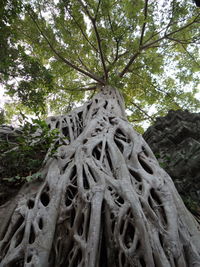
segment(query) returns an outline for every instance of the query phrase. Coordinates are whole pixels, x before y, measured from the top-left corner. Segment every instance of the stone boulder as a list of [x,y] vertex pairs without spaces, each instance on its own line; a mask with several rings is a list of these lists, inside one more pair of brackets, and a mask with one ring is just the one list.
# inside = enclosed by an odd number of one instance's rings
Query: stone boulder
[[191,212],[200,218],[200,113],[191,113],[186,110],[185,111],[179,110],[176,111],[170,110],[166,116],[157,118],[155,124],[149,127],[143,136],[152,149],[160,164],[172,178],[180,195]]

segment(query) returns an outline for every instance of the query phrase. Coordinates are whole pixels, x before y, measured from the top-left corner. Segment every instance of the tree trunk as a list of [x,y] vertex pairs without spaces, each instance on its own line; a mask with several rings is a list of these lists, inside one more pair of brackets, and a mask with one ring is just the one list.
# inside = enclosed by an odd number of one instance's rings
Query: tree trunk
[[0,237],[1,267],[12,267],[25,266],[44,267],[48,266],[91,267],[126,267],[130,266],[153,267],[172,267],[200,266],[200,237],[199,226],[185,207],[167,173],[160,167],[152,152],[141,136],[135,132],[126,119],[122,99],[119,92],[107,85],[92,100],[68,115],[48,118],[49,127],[60,129],[60,145],[55,156],[48,159],[43,171],[44,181],[26,184],[15,198],[0,207],[1,228]]

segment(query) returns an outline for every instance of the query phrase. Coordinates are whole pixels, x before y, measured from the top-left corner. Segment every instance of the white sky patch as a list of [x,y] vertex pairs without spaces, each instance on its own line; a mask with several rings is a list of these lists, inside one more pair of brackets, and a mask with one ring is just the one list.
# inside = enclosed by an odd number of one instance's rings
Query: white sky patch
[[5,100],[3,95],[4,93],[3,88],[0,88],[0,108],[2,109],[4,105]]
[[199,101],[200,99],[200,83],[197,88],[198,91],[195,95],[195,96]]
[[83,13],[83,17],[86,24],[86,32],[89,37],[91,30],[92,27],[90,19]]
[[5,90],[1,84],[0,87],[0,109],[3,109],[4,108],[4,104],[10,100],[10,98],[9,97],[5,95]]

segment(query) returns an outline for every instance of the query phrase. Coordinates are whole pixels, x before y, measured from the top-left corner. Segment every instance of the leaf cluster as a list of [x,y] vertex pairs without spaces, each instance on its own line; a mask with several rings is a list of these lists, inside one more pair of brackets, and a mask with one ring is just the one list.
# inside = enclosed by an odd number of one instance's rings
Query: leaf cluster
[[[1,163],[0,174],[0,183],[10,183],[16,185],[16,186],[28,181],[41,178],[39,170],[42,166],[45,157],[48,151],[54,144],[58,138],[58,130],[50,130],[48,126],[45,121],[38,119],[34,119],[30,123],[25,116],[23,122],[23,126],[19,128],[12,133],[5,135],[0,135],[0,159]],[[53,155],[53,150],[50,154]]]
[[[161,102],[164,110],[182,108],[188,99],[187,105],[194,109],[199,108],[200,104],[195,97],[198,82],[199,60],[198,56],[199,28],[199,13],[192,1],[178,0],[162,1],[140,0],[136,1],[128,0],[91,0],[33,1],[19,0],[10,5],[9,0],[4,0],[2,25],[1,54],[0,72],[2,76],[2,81],[9,95],[21,105],[26,106],[27,112],[44,113],[50,112],[57,113],[64,111],[63,106],[69,107],[72,103],[91,96],[98,87],[108,84],[120,89],[125,97],[126,105],[131,115],[130,119],[135,122],[147,117],[142,115],[142,110],[147,111],[153,105],[157,111],[157,115],[162,113]],[[140,109],[135,107],[133,103],[139,103]]]

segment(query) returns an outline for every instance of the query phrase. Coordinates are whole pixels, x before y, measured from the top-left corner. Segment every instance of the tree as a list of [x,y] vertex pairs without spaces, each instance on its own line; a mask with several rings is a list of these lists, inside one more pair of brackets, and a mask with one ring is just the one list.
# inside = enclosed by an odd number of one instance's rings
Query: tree
[[[98,86],[105,83],[104,78],[112,86],[121,90],[125,99],[126,108],[129,112],[129,121],[133,121],[135,126],[141,126],[140,121],[145,120],[153,120],[155,116],[164,114],[170,109],[186,108],[193,111],[199,107],[199,102],[195,97],[199,80],[195,72],[199,70],[198,51],[198,34],[199,10],[191,1],[148,1],[146,6],[144,1],[127,1],[116,5],[114,1],[101,1],[98,7],[98,2],[92,1],[88,2],[91,15],[97,14],[93,24],[84,7],[77,1],[73,4],[69,1],[60,1],[56,4],[52,1],[33,1],[32,6],[24,1],[3,1],[1,12],[1,55],[0,72],[2,76],[2,81],[8,94],[16,100],[5,108],[7,112],[7,117],[11,117],[18,109],[27,113],[47,114],[47,111],[58,114],[66,112],[74,107],[73,103],[82,99],[86,96],[91,97]],[[147,116],[148,110],[152,105],[156,107],[153,118]],[[170,72],[168,68],[169,64],[173,67]],[[173,69],[175,76],[171,75]],[[184,86],[188,90],[183,90]]]
[[[195,90],[191,93],[178,92],[173,88],[175,83],[172,76],[163,81],[163,89],[158,89],[159,80],[165,73],[164,65],[171,58],[180,68],[176,76],[184,83],[189,83],[192,79],[196,83],[195,76],[191,77],[191,72],[195,71],[199,63],[195,56],[198,52],[197,47],[199,14],[192,4],[181,1],[166,1],[167,6],[160,7],[156,1],[114,1],[78,0],[76,1],[34,1],[30,4],[18,2],[19,17],[14,17],[14,22],[3,23],[6,29],[4,36],[10,36],[3,39],[8,51],[18,51],[14,63],[12,53],[8,52],[0,68],[9,94],[13,96],[17,95],[22,109],[22,104],[32,111],[35,101],[37,101],[36,111],[45,112],[44,105],[51,109],[52,105],[48,99],[49,94],[60,97],[65,96],[69,102],[81,99],[86,91],[90,100],[67,115],[48,117],[47,122],[50,129],[59,129],[60,134],[55,143],[56,151],[53,155],[47,154],[41,173],[43,180],[38,180],[25,184],[16,196],[0,207],[2,222],[0,236],[1,266],[164,266],[199,266],[200,256],[199,226],[182,202],[170,178],[159,166],[151,150],[139,134],[135,132],[126,117],[123,95],[128,109],[140,108],[145,115],[143,109],[147,103],[152,104],[163,100],[168,108],[173,102],[179,107],[186,99],[195,106],[199,104],[194,98]],[[15,10],[16,6],[6,0],[4,10]],[[19,79],[15,82],[11,79],[15,74]],[[183,72],[186,65],[188,71]],[[94,90],[99,92],[94,96]]]

